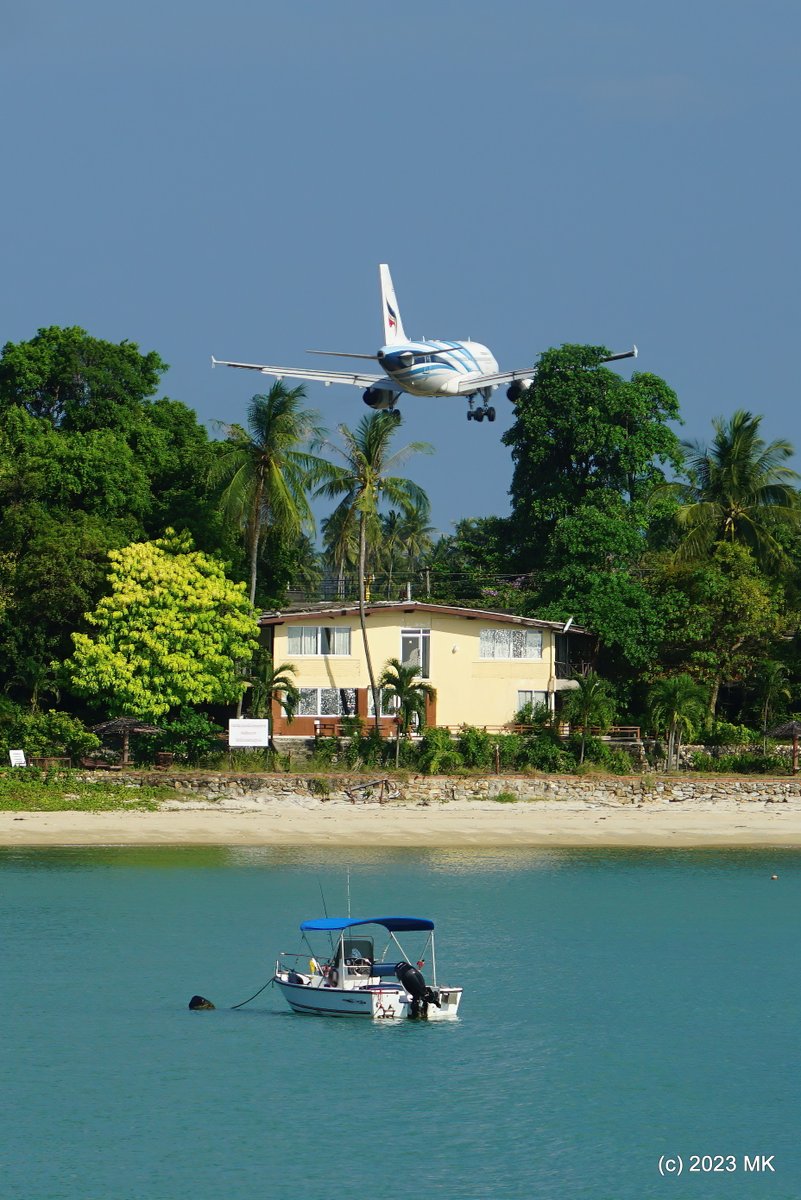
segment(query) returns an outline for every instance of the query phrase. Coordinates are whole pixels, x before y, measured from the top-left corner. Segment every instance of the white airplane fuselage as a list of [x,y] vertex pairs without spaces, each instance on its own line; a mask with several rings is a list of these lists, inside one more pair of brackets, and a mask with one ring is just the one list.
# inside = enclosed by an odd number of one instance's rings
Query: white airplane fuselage
[[[485,345],[471,341],[453,341],[438,340],[397,342],[383,346],[377,353],[378,362],[388,378],[404,392],[421,397],[450,397],[467,394],[465,385],[471,376],[481,376],[498,371],[498,364],[491,352]],[[476,392],[488,397],[493,388],[476,386]]]
[[[393,285],[387,264],[379,264],[379,274],[384,344],[377,354],[313,350],[314,354],[376,362],[384,374],[378,375],[369,370],[334,371],[326,368],[285,366],[222,360],[219,365],[255,371],[281,380],[285,378],[320,383],[326,386],[343,384],[363,388],[363,402],[374,410],[388,410],[400,419],[396,406],[401,394],[430,398],[461,396],[468,403],[467,420],[494,422],[496,410],[488,403],[494,390],[501,385],[508,387],[507,397],[514,404],[533,382],[536,369],[533,365],[522,369],[500,371],[496,359],[485,345],[468,340],[409,340],[405,334]],[[630,351],[608,356],[599,361],[606,362],[637,356],[635,347]],[[212,357],[212,366],[219,362]]]

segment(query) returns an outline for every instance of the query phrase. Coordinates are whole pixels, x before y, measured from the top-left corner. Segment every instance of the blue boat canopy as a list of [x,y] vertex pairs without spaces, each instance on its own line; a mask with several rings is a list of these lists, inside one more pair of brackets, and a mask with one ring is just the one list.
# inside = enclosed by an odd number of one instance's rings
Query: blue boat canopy
[[389,916],[357,919],[334,917],[303,921],[300,927],[301,931],[336,931],[364,925],[375,924],[383,926],[390,932],[411,931],[428,931],[434,929],[434,922],[425,918],[406,916]]

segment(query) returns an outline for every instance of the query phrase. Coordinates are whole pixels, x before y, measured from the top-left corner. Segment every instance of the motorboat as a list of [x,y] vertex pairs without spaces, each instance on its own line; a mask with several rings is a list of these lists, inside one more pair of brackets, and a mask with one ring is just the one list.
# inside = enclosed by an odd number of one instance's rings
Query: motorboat
[[[300,927],[307,950],[296,954],[282,953],[276,962],[273,980],[294,1012],[325,1016],[357,1016],[378,1019],[418,1018],[432,1020],[452,1019],[457,1016],[463,988],[438,984],[434,940],[434,921],[409,915],[365,918],[329,917],[304,921]],[[397,937],[397,934],[426,933],[424,949],[412,963]],[[328,956],[314,949],[308,934],[328,934]],[[431,984],[427,983],[422,971],[427,962],[426,955],[430,956]],[[376,952],[376,944],[385,939],[387,943]]]

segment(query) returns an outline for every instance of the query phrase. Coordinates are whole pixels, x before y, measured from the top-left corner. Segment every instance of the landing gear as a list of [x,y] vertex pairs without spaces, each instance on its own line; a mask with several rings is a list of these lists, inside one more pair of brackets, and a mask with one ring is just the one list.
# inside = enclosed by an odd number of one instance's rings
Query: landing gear
[[494,407],[490,406],[480,406],[476,408],[472,397],[468,397],[468,402],[469,406],[467,414],[467,419],[482,422],[485,416],[489,422],[494,422],[496,418],[496,412]]
[[390,416],[392,417],[396,424],[400,424],[402,418],[402,414],[400,410],[394,409],[390,409]]

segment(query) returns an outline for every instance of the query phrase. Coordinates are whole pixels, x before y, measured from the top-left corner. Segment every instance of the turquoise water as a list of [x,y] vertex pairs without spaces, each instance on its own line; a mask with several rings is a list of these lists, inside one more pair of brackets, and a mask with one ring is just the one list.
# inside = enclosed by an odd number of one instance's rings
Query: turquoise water
[[[0,1071],[0,1195],[18,1200],[202,1200],[333,1196],[643,1200],[650,1197],[800,1197],[801,972],[798,959],[801,856],[792,852],[656,852],[171,850],[1,850],[4,1046]],[[409,912],[437,919],[439,980],[465,985],[462,1018],[451,1024],[361,1022],[293,1016],[272,988],[243,1010],[229,1011],[269,978],[277,951],[299,949],[298,922],[321,913],[321,885],[330,911],[344,910],[346,868],[350,867],[353,912]],[[693,1154],[734,1156],[735,1172],[689,1172]],[[772,1155],[775,1173],[745,1172],[743,1156]],[[683,1159],[683,1177],[661,1178],[657,1165],[661,1155]],[[189,1013],[185,1004],[198,991],[220,1006],[216,1012]]]

